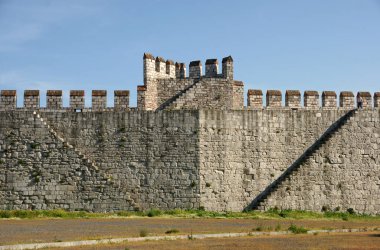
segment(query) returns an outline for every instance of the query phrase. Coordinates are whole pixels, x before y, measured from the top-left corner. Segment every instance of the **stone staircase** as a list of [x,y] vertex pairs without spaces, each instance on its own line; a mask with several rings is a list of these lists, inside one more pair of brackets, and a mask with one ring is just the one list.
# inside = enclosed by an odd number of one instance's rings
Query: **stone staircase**
[[195,90],[201,88],[201,83],[203,83],[199,80],[195,80],[195,82],[191,85],[180,92],[180,93],[169,99],[160,106],[157,110],[173,109],[177,107],[178,107],[178,105],[182,106],[184,102],[184,101],[189,95],[190,97],[192,92],[193,94]]
[[[47,119],[44,119],[38,111],[34,111],[33,114],[35,119],[41,122],[42,126],[44,126],[54,138],[62,142],[64,147],[65,147],[74,151],[79,157],[84,165],[96,172],[96,174],[100,174],[99,168],[90,158],[68,142],[61,136],[58,133],[54,128],[47,123]],[[131,207],[135,209],[139,207],[138,202],[137,204],[133,198],[129,198],[125,200],[131,203]],[[107,171],[104,171],[102,175],[101,176],[106,179],[108,178],[105,176],[108,176]]]
[[90,160],[89,157],[88,157],[79,150],[72,145],[67,142],[63,137],[59,135],[57,131],[55,131],[48,123],[47,125],[47,121],[42,118],[40,113],[38,111],[34,111],[33,114],[35,118],[36,119],[40,120],[42,124],[49,132],[52,136],[63,143],[64,147],[66,147],[74,150],[79,157],[81,158],[83,163],[89,167],[97,171],[99,170],[99,167],[95,165],[95,163]]
[[348,112],[329,127],[309,148],[289,167],[273,182],[262,191],[251,203],[245,210],[265,210],[269,208],[265,206],[267,201],[273,193],[277,191],[282,185],[285,182],[294,176],[295,172],[306,164],[307,164],[308,159],[318,154],[320,148],[328,141],[347,123],[355,117],[353,116],[357,113],[357,109],[353,109]]
[[199,84],[190,89],[185,93],[180,96],[170,104],[167,108],[168,109],[181,109],[185,103],[190,101],[194,99],[195,97],[195,92],[201,91],[203,85]]

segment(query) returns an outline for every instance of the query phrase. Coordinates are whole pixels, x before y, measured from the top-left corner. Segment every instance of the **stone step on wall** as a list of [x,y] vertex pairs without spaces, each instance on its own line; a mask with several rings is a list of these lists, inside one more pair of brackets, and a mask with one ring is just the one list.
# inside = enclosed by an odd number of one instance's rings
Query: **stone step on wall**
[[[253,209],[259,209],[263,207],[263,206],[268,208],[268,206],[263,205],[279,188],[281,186],[286,182],[289,178],[300,170],[304,164],[304,162],[309,160],[313,155],[318,153],[318,150],[326,144],[327,144],[332,137],[336,137],[339,132],[342,129],[350,122],[350,118],[358,111],[351,111],[339,119],[310,147],[304,154],[300,156],[300,158],[289,167],[291,172],[287,174],[284,172],[283,176],[281,176],[272,183],[256,198],[257,200],[251,205]],[[299,163],[296,162],[300,161]]]
[[323,209],[346,211],[349,208],[353,208],[355,212],[366,213],[373,213],[380,210],[380,203],[378,198],[380,194],[379,188],[380,184],[377,180],[380,173],[380,167],[376,158],[380,153],[379,146],[380,140],[378,135],[380,134],[380,114],[370,117],[366,115],[365,111],[361,111],[353,117],[336,133],[331,138],[309,157],[308,161],[304,163],[301,167],[282,183],[261,205],[260,209],[266,210],[276,207],[280,209],[295,209],[319,211]]
[[0,192],[8,192],[9,196],[0,198],[0,209],[60,209],[76,210],[81,209],[100,212],[120,210],[134,210],[136,206],[127,185],[120,186],[108,178],[113,175],[106,169],[97,170],[93,168],[93,163],[76,149],[70,146],[67,142],[48,127],[45,120],[38,115],[31,112],[15,112],[9,119],[13,129],[9,129],[10,125],[0,120],[0,133],[2,134],[9,130],[12,138],[7,135],[7,139],[0,142],[1,150],[5,145],[9,153],[0,152],[0,157],[2,161],[0,165],[0,171],[7,174],[7,183],[0,183]]
[[106,169],[112,173],[112,181],[130,189],[129,194],[136,199],[137,209],[149,209],[154,207],[162,209],[187,208],[198,208],[197,193],[197,163],[196,150],[197,134],[192,131],[193,127],[197,125],[195,112],[132,112],[106,112],[101,114],[91,113],[62,113],[58,116],[53,113],[47,112],[42,115],[48,117],[50,124],[55,124],[55,130],[64,135],[67,140],[98,164],[99,169]]
[[234,85],[236,82],[226,80],[222,80],[213,78],[206,78],[201,80],[202,84],[198,84],[194,87],[185,92],[182,96],[178,98],[170,105],[169,109],[198,109],[204,107],[204,108],[221,109],[241,109],[243,105],[242,104],[240,108],[240,101],[238,104],[238,95],[234,95]]
[[187,101],[188,101],[192,100],[195,96],[195,92],[199,89],[201,89],[202,81],[200,81],[196,83],[186,91],[180,95],[179,95],[177,99],[176,99],[169,105],[168,105],[166,109],[180,109],[183,104]]
[[36,120],[40,120],[42,125],[40,126],[42,127],[49,131],[50,134],[58,140],[62,142],[64,146],[69,148],[74,149],[74,150],[83,161],[86,164],[91,168],[95,170],[99,170],[98,166],[87,156],[81,152],[78,148],[76,148],[65,139],[64,136],[58,134],[58,132],[51,126],[47,123],[47,119],[42,118],[41,114],[35,111],[33,114],[34,115]]

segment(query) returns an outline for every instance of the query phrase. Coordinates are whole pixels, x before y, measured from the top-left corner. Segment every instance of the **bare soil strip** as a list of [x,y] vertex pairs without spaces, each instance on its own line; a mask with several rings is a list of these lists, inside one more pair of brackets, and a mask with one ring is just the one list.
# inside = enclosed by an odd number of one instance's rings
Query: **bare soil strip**
[[[44,243],[24,244],[12,245],[0,246],[0,250],[17,250],[34,249],[58,247],[73,247],[89,245],[106,244],[111,244],[125,242],[157,241],[160,240],[172,240],[195,239],[218,238],[234,237],[255,236],[270,235],[268,236],[281,235],[287,235],[292,233],[288,231],[281,231],[279,232],[259,232],[237,233],[206,234],[181,235],[171,236],[159,236],[127,238],[106,239],[98,240],[73,241],[69,242],[54,242]],[[368,231],[365,229],[336,229],[334,230],[311,230],[307,232],[307,234],[324,233],[351,233]]]
[[329,229],[366,228],[380,228],[380,220],[326,220],[320,219],[316,220],[294,219],[246,219],[224,218],[220,219],[214,218],[163,218],[155,217],[150,218],[80,219],[8,219],[0,220],[0,245],[26,244],[30,243],[61,242],[123,238],[132,238],[140,236],[140,231],[146,231],[148,236],[165,236],[167,231],[174,229],[179,230],[175,235],[233,233],[241,233],[253,231],[280,231],[287,230],[291,224],[311,230]]

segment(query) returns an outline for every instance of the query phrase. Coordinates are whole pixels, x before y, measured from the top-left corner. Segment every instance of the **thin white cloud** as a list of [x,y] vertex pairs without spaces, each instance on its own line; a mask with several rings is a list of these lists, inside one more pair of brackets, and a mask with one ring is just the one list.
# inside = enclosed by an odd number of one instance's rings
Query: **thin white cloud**
[[48,35],[48,31],[56,25],[65,22],[78,18],[82,18],[94,15],[102,9],[98,1],[80,1],[55,1],[51,0],[33,1],[12,1],[0,0],[0,52],[8,52],[20,49],[28,42],[40,39]]

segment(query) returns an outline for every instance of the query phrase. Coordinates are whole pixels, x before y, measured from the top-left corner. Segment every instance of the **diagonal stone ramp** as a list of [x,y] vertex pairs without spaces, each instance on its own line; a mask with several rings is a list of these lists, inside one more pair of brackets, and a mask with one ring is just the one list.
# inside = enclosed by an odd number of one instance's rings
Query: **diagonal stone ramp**
[[354,109],[348,112],[340,118],[327,129],[307,150],[290,166],[274,181],[263,190],[244,210],[263,210],[268,209],[264,205],[271,195],[278,190],[285,181],[291,178],[292,174],[302,167],[307,161],[311,157],[332,137],[348,122],[352,119],[358,110]]

